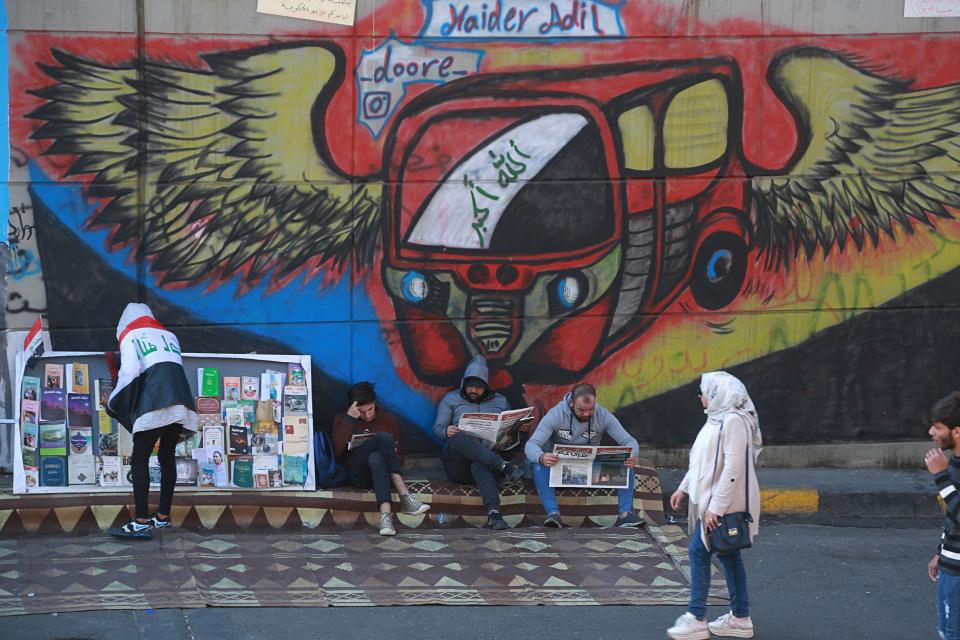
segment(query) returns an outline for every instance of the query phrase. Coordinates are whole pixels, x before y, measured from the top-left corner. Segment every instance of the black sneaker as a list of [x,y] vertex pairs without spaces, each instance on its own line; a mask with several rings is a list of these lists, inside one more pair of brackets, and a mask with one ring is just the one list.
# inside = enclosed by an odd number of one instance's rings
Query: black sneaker
[[638,528],[646,526],[646,521],[642,518],[630,512],[625,515],[619,516],[614,526],[622,528]]
[[108,528],[107,533],[112,536],[120,538],[149,539],[152,537],[152,529],[150,524],[140,523],[132,519],[120,527],[116,527]]
[[492,530],[504,530],[509,528],[509,526],[498,511],[492,511],[488,513],[488,524]]
[[171,520],[169,516],[165,519],[160,519],[158,515],[155,513],[150,516],[150,526],[155,529],[167,528],[171,526]]
[[554,513],[549,515],[548,515],[543,524],[544,527],[553,528],[562,528],[563,526],[560,515],[559,513]]
[[517,482],[521,480],[522,476],[522,470],[517,466],[506,461],[501,468],[501,474],[511,482]]

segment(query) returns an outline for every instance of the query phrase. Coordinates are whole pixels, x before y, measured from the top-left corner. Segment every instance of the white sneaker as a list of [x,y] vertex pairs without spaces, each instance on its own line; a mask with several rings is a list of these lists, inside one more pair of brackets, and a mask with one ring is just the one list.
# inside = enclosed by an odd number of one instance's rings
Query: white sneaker
[[710,636],[710,630],[707,625],[706,621],[697,620],[693,614],[686,612],[675,621],[674,626],[667,630],[667,636],[673,640],[709,640]]
[[391,536],[396,535],[396,529],[394,528],[392,514],[390,513],[380,513],[380,527],[379,534],[383,536]]
[[753,624],[749,616],[745,618],[737,618],[732,611],[707,624],[710,632],[717,636],[743,638],[752,638],[754,634]]

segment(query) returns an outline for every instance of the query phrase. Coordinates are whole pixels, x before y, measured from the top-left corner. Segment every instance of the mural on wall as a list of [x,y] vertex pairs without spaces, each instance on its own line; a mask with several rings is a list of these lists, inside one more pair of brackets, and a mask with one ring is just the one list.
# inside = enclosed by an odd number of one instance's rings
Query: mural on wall
[[[106,297],[124,290],[151,296],[184,312],[183,323],[215,333],[236,329],[233,351],[245,351],[249,335],[275,340],[279,348],[309,353],[332,386],[363,378],[380,380],[382,397],[412,425],[428,428],[437,396],[459,380],[464,363],[477,352],[487,355],[495,379],[518,402],[552,405],[572,381],[588,378],[601,386],[601,402],[620,412],[646,443],[679,444],[697,424],[697,409],[685,394],[703,370],[742,367],[760,385],[819,368],[832,422],[797,435],[805,417],[786,415],[779,442],[861,438],[861,426],[838,426],[870,401],[861,398],[842,411],[849,378],[866,374],[846,331],[857,322],[912,322],[884,309],[907,296],[922,296],[908,306],[936,308],[923,287],[946,291],[960,262],[960,224],[960,77],[930,72],[923,82],[905,79],[915,68],[882,69],[870,58],[899,40],[779,38],[773,50],[759,52],[746,43],[694,43],[680,38],[661,48],[624,38],[616,51],[600,44],[630,31],[615,5],[576,2],[569,15],[522,3],[527,20],[546,25],[549,48],[506,32],[504,6],[480,17],[429,12],[418,41],[389,36],[370,49],[332,38],[269,43],[206,41],[185,55],[176,39],[153,41],[144,59],[106,37],[66,43],[52,36],[28,36],[16,50],[38,64],[14,80],[20,119],[13,132],[29,159],[31,207],[47,216],[48,239],[38,236],[47,301],[84,341],[83,327],[111,327],[117,303],[92,309],[68,280],[97,278]],[[878,440],[919,437],[893,421],[865,437]],[[101,264],[76,269],[70,243]],[[593,28],[593,40],[561,40]],[[531,61],[516,62],[531,47],[542,47]],[[801,409],[807,389],[787,398]]]

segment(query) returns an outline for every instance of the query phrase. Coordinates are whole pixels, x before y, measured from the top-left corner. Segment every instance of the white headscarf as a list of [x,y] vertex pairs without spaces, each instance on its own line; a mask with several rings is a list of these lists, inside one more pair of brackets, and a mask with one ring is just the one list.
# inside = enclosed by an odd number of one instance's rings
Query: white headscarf
[[707,423],[721,425],[726,414],[733,413],[741,417],[751,430],[754,455],[754,462],[762,449],[762,439],[757,412],[743,383],[736,377],[724,371],[703,373],[700,386],[701,394],[709,400],[704,412],[707,416]]

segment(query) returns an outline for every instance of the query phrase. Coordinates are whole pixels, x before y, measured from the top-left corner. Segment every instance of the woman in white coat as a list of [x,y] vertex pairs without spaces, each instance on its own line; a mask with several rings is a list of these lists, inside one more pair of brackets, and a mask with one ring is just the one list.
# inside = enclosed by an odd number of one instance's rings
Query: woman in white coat
[[679,487],[670,500],[671,508],[679,510],[685,497],[689,496],[688,519],[690,536],[691,594],[687,610],[666,633],[674,640],[707,640],[711,634],[727,637],[751,638],[754,634],[750,613],[746,577],[740,550],[716,554],[723,568],[731,603],[731,611],[708,624],[705,619],[712,555],[708,533],[717,526],[718,518],[725,514],[749,510],[753,521],[750,525],[750,539],[757,535],[760,510],[760,494],[754,464],[762,444],[762,440],[757,413],[743,383],[735,377],[723,371],[705,373],[701,378],[700,397],[707,419],[700,431],[691,450],[689,468]]

